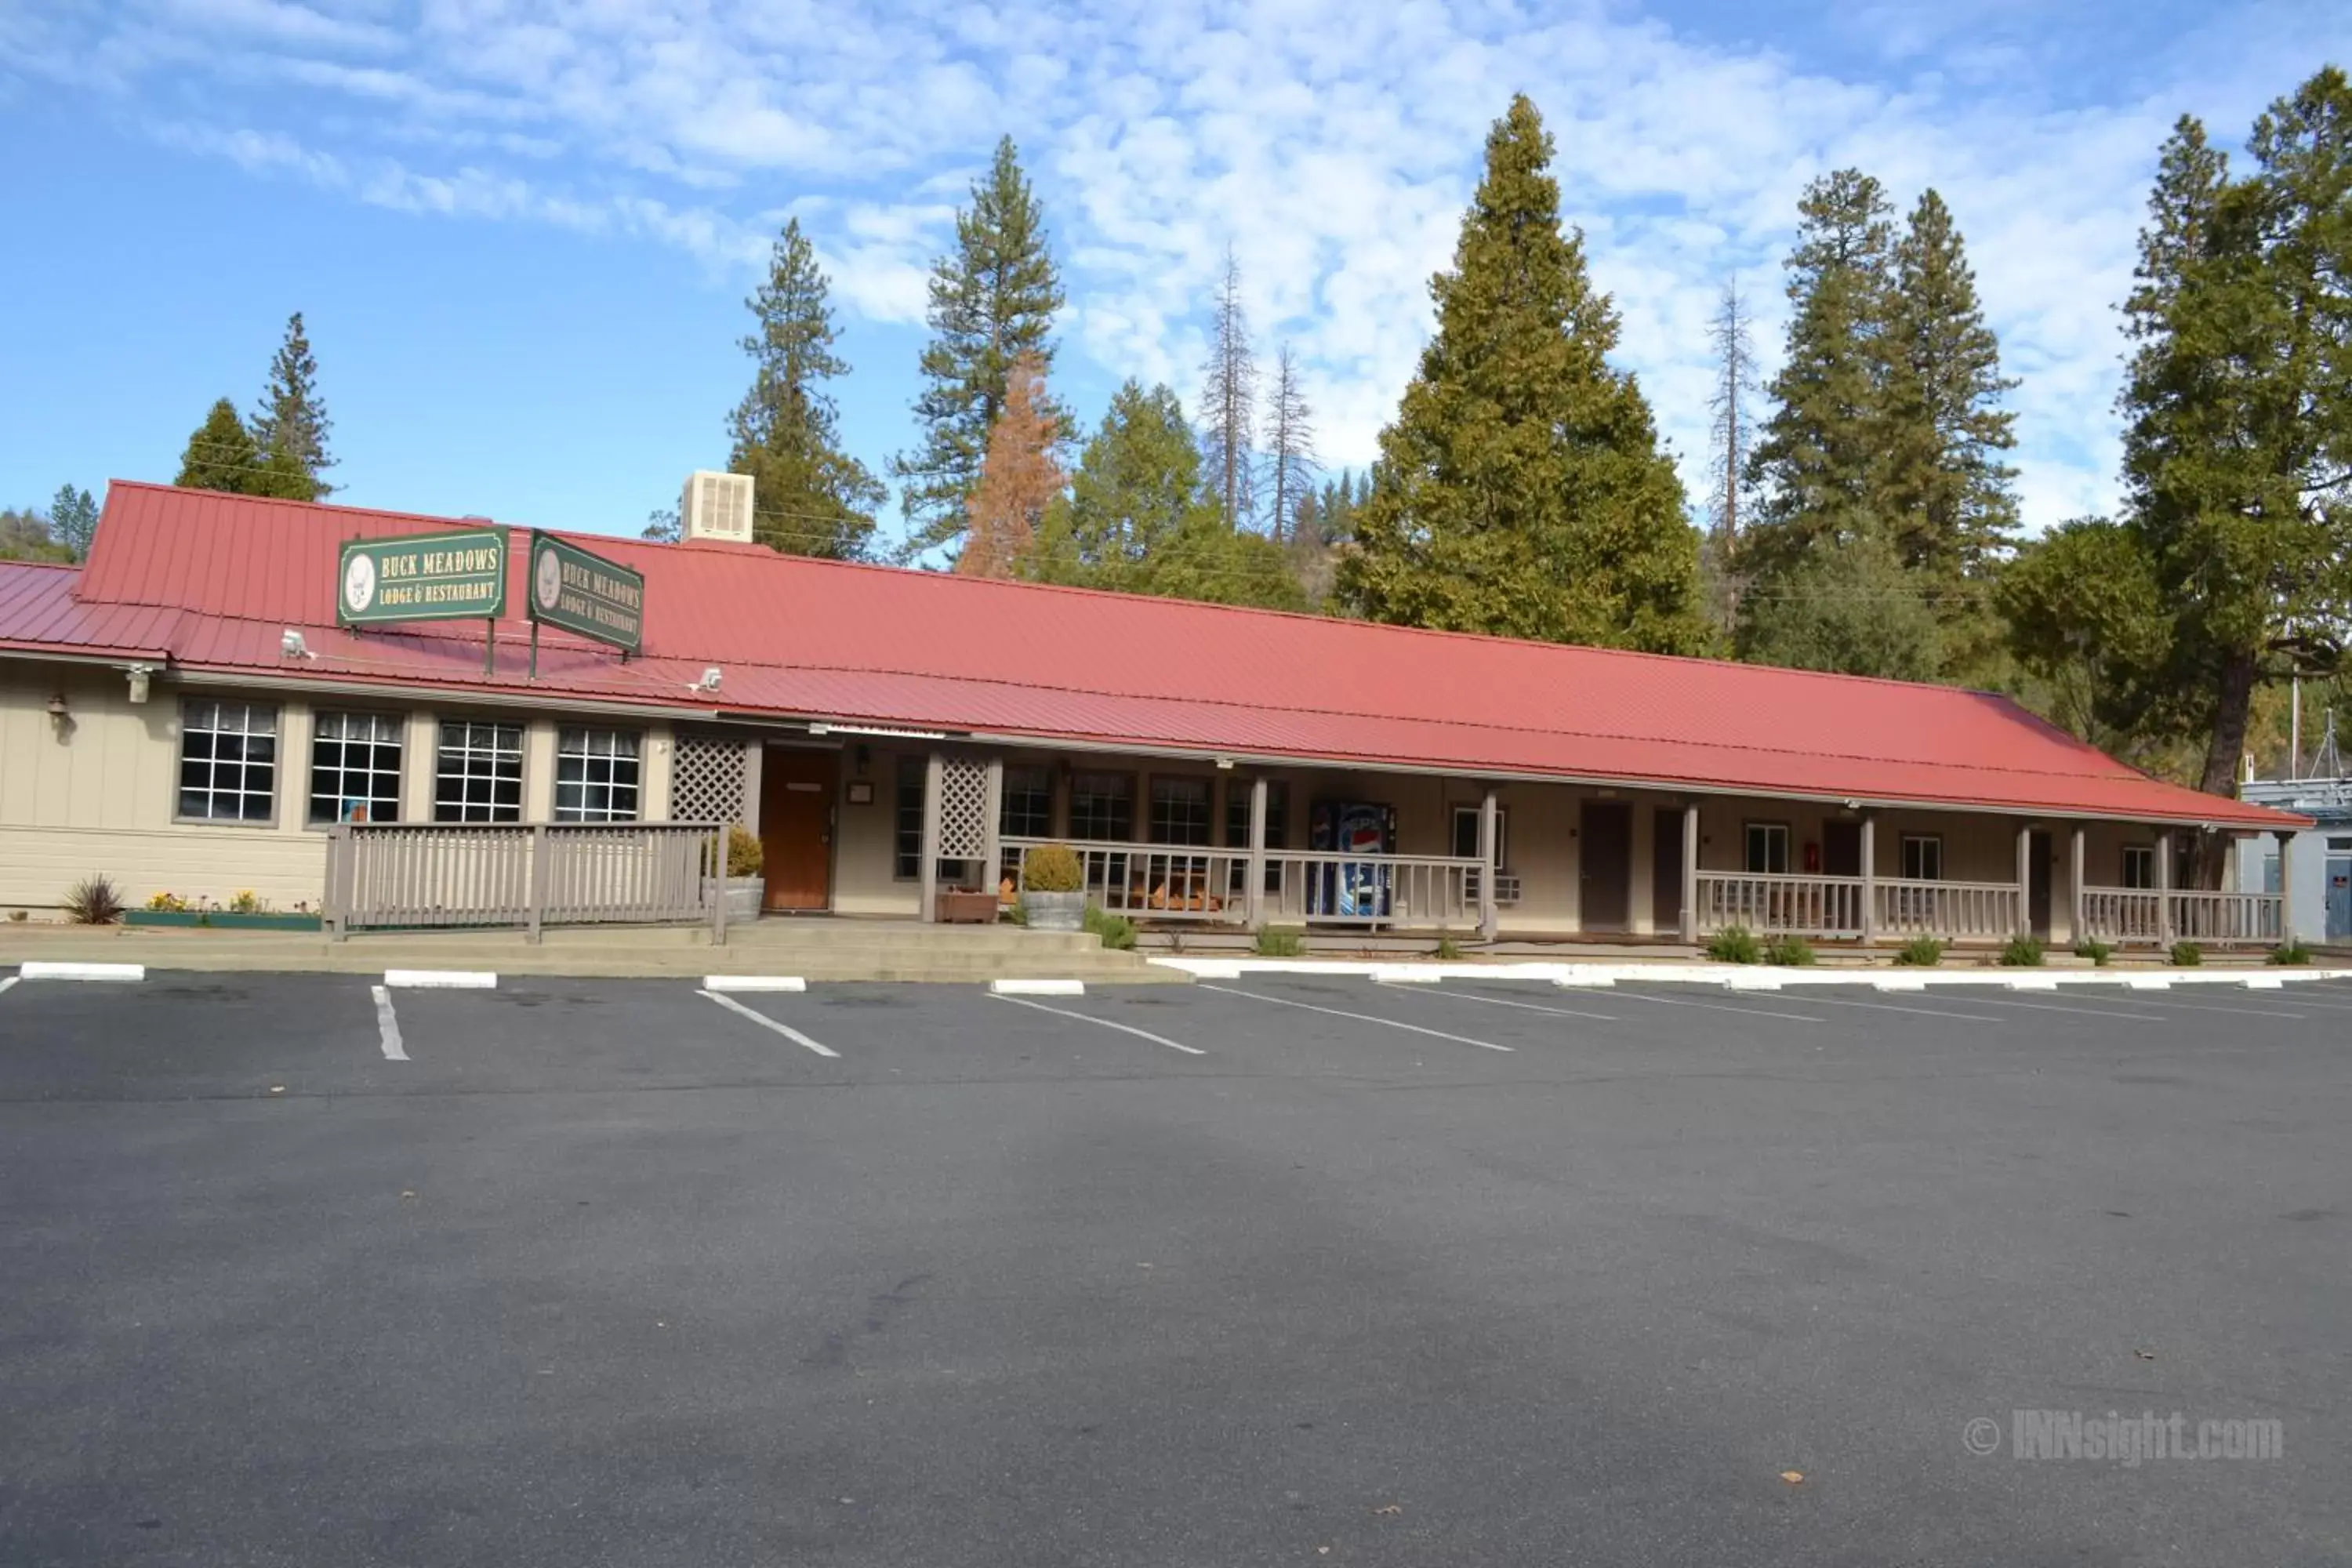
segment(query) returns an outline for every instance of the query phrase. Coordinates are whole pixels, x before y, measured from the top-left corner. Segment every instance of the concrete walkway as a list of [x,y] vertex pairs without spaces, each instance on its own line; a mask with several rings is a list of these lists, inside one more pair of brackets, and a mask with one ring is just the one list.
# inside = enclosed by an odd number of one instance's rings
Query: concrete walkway
[[1012,927],[926,926],[916,921],[835,920],[768,920],[730,928],[725,945],[713,946],[704,928],[616,927],[551,929],[536,945],[517,931],[366,933],[335,943],[319,933],[25,924],[0,926],[0,969],[32,961],[131,963],[168,970],[364,973],[394,969],[451,969],[558,976],[655,977],[713,974],[791,974],[811,980],[981,983],[994,979],[1076,978],[1093,984],[1184,984],[1189,977],[1129,952],[1105,951],[1092,934],[1033,931]]

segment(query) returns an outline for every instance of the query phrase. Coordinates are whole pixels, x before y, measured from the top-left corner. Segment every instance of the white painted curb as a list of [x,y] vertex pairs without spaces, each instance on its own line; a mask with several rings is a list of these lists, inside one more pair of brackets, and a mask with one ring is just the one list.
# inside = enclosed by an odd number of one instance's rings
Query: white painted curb
[[1783,983],[1780,976],[1769,973],[1742,974],[1725,974],[1720,981],[1725,989],[1731,991],[1754,991],[1775,992],[1781,990]]
[[1068,996],[1083,995],[1085,992],[1083,982],[1074,979],[996,979],[990,983],[990,993],[1001,995],[1047,995]]
[[2126,989],[2139,991],[2168,991],[2173,985],[2173,978],[2167,976],[2127,976],[2122,983]]
[[1575,973],[1556,977],[1550,982],[1555,987],[1566,989],[1612,988],[1618,984],[1615,976],[1603,973]]
[[1871,983],[1873,989],[1883,993],[1904,992],[1924,992],[1927,986],[1927,981],[1923,977],[1885,977],[1874,979]]
[[2032,978],[2011,978],[2002,983],[2008,990],[2014,992],[2056,992],[2059,988],[2059,981],[2054,977],[2036,977]]
[[99,982],[142,982],[145,976],[145,966],[139,964],[46,961],[27,961],[19,965],[18,975],[23,980],[47,979]]
[[800,993],[807,990],[805,979],[800,976],[706,975],[701,988],[709,992],[781,993]]
[[429,988],[494,989],[497,984],[497,973],[478,971],[401,970],[384,971],[383,983],[387,987]]
[[1439,984],[1444,976],[1433,969],[1374,969],[1370,978],[1377,984]]

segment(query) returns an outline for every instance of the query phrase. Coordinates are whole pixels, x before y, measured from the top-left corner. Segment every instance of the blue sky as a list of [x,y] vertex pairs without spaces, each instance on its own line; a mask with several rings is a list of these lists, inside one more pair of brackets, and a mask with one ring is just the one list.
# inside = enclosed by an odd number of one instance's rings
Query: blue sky
[[1263,358],[1286,340],[1301,354],[1328,464],[1364,462],[1428,331],[1426,278],[1447,258],[1486,127],[1517,89],[1533,96],[1558,137],[1565,203],[1624,320],[1618,362],[1638,373],[1696,496],[1704,491],[1705,323],[1721,279],[1737,271],[1758,297],[1768,373],[1782,320],[1780,268],[1803,182],[1848,162],[1879,174],[1903,205],[1934,184],[1957,211],[2012,375],[2027,522],[2036,528],[2112,502],[2119,300],[2157,143],[2181,111],[2233,142],[2263,103],[2352,47],[2352,10],[2327,5],[1953,0],[1928,5],[1078,3],[1024,6],[668,0],[4,0],[0,22],[0,208],[13,219],[0,255],[0,505],[44,501],[60,483],[172,478],[183,443],[216,395],[251,407],[287,313],[306,313],[331,414],[344,500],[530,524],[633,532],[693,468],[724,462],[723,417],[747,381],[741,304],[777,226],[797,213],[831,271],[852,374],[836,387],[850,446],[875,468],[910,445],[925,270],[999,133],[1016,137],[1045,201],[1069,294],[1056,383],[1089,426],[1123,376],[1169,380],[1192,402],[1208,290],[1228,242],[1240,259]]

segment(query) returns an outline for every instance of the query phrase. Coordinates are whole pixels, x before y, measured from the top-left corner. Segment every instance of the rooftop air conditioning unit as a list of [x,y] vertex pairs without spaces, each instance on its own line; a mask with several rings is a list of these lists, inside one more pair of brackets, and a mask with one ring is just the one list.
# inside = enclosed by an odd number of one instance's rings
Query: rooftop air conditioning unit
[[750,476],[704,470],[691,472],[683,491],[679,513],[682,537],[687,540],[711,540],[733,542],[750,542],[752,538],[753,482]]

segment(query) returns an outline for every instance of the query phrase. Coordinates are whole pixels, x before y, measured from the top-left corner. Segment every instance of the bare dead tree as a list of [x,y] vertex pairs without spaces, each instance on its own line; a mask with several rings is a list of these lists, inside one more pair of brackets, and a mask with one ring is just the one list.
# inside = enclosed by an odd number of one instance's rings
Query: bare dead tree
[[1296,534],[1294,513],[1301,500],[1311,496],[1317,467],[1311,406],[1307,401],[1293,347],[1286,341],[1279,350],[1265,425],[1266,481],[1271,492],[1267,526],[1268,535],[1278,543]]
[[1216,485],[1228,526],[1239,527],[1253,510],[1253,454],[1256,371],[1241,291],[1241,271],[1230,243],[1213,315],[1209,357],[1203,367],[1202,446],[1212,480]]
[[1742,523],[1741,507],[1753,435],[1748,403],[1759,392],[1750,313],[1735,273],[1722,285],[1717,309],[1708,327],[1709,348],[1716,363],[1715,388],[1710,397],[1709,471],[1711,485],[1703,561],[1718,624],[1727,626],[1737,613],[1739,587],[1732,566]]

